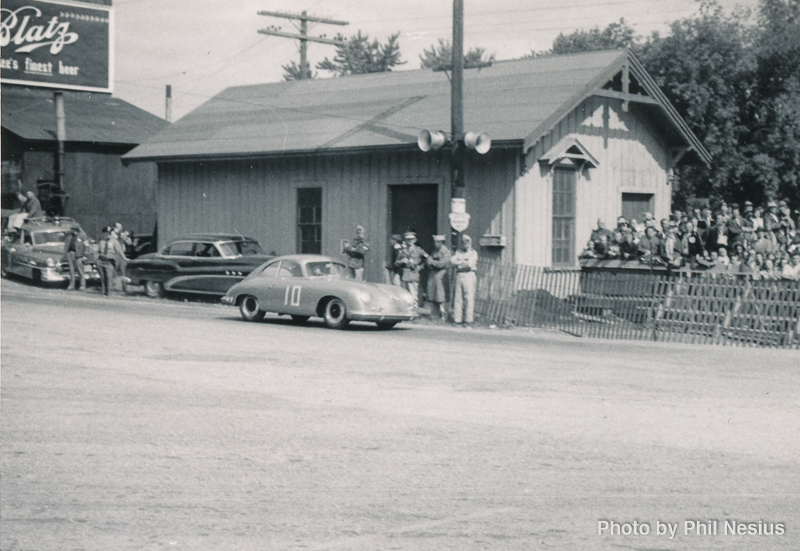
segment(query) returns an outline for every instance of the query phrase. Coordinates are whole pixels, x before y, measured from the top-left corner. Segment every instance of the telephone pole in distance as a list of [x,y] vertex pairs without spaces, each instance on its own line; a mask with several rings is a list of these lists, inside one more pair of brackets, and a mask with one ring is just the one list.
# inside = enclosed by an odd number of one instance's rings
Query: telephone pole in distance
[[302,78],[310,78],[310,70],[308,65],[307,52],[307,42],[314,42],[339,46],[345,43],[339,40],[330,39],[323,37],[308,36],[308,22],[336,25],[342,26],[349,25],[349,22],[317,17],[308,16],[305,10],[300,15],[288,13],[269,11],[259,11],[258,15],[282,18],[292,20],[300,20],[300,25],[299,34],[288,33],[277,30],[273,27],[268,29],[259,29],[258,33],[269,35],[300,40],[300,66]]

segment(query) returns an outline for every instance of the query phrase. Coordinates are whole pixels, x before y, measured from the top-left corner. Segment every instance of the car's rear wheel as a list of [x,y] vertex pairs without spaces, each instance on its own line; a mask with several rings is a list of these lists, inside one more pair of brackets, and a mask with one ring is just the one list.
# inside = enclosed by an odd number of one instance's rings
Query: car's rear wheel
[[383,330],[389,330],[393,328],[399,322],[376,322],[378,329]]
[[343,329],[348,325],[349,321],[347,317],[346,305],[339,298],[332,298],[326,305],[324,315],[324,321],[326,326],[333,329]]
[[151,298],[159,298],[164,296],[164,288],[162,283],[157,281],[145,281],[144,286],[146,295]]
[[257,298],[253,296],[244,296],[240,303],[240,313],[243,319],[247,321],[256,322],[262,320],[266,313],[260,309],[260,304]]
[[297,322],[298,323],[302,323],[307,322],[310,317],[311,316],[299,315],[291,315],[293,321]]

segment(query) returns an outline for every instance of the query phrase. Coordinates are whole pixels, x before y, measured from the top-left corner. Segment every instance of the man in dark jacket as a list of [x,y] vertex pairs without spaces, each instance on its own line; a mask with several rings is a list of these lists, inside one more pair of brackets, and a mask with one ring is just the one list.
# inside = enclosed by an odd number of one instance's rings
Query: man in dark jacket
[[42,210],[40,202],[36,196],[33,191],[29,191],[25,194],[27,198],[23,206],[24,211],[28,214],[28,219],[32,219],[42,217],[44,216],[44,212]]
[[447,301],[445,285],[445,280],[447,273],[447,269],[450,265],[451,251],[446,247],[445,243],[446,237],[443,235],[433,235],[434,249],[427,259],[427,263],[429,271],[427,286],[427,299],[431,306],[431,318],[440,318],[446,322],[447,314],[444,305]]
[[78,228],[72,227],[67,235],[64,245],[64,255],[62,259],[67,261],[69,268],[70,277],[68,290],[76,290],[76,273],[77,275],[77,288],[81,291],[85,289],[84,268],[84,259],[86,252],[86,247]]
[[365,238],[365,228],[359,224],[356,228],[356,237],[345,245],[344,252],[348,257],[348,267],[351,277],[359,281],[364,281],[364,277],[365,259],[366,255],[369,250],[369,244]]

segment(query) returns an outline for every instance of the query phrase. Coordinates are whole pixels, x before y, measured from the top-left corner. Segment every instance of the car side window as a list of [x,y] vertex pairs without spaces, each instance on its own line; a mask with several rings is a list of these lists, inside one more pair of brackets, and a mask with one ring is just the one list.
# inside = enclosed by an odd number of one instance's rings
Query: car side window
[[193,256],[194,243],[190,242],[177,242],[179,243],[174,243],[168,246],[164,254],[171,256]]
[[280,266],[279,277],[285,278],[302,277],[302,270],[300,266],[296,261],[287,260],[282,261]]
[[221,256],[213,243],[196,243],[194,250],[194,256],[199,257],[208,258]]
[[275,277],[278,275],[279,261],[274,263],[270,264],[264,268],[260,275],[264,277]]

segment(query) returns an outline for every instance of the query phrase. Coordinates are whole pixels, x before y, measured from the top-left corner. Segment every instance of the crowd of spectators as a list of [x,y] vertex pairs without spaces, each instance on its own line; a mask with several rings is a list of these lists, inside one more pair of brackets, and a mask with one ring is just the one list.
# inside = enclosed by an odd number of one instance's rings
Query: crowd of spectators
[[777,278],[800,279],[800,234],[797,230],[797,222],[786,202],[769,201],[765,208],[746,201],[741,208],[736,204],[723,204],[715,213],[711,208],[695,209],[689,212],[675,211],[670,216],[657,222],[651,213],[644,213],[643,222],[618,217],[616,227],[609,229],[603,220],[599,220],[580,259],[611,259],[640,262],[668,269],[703,270],[722,273],[749,274],[756,279]]

